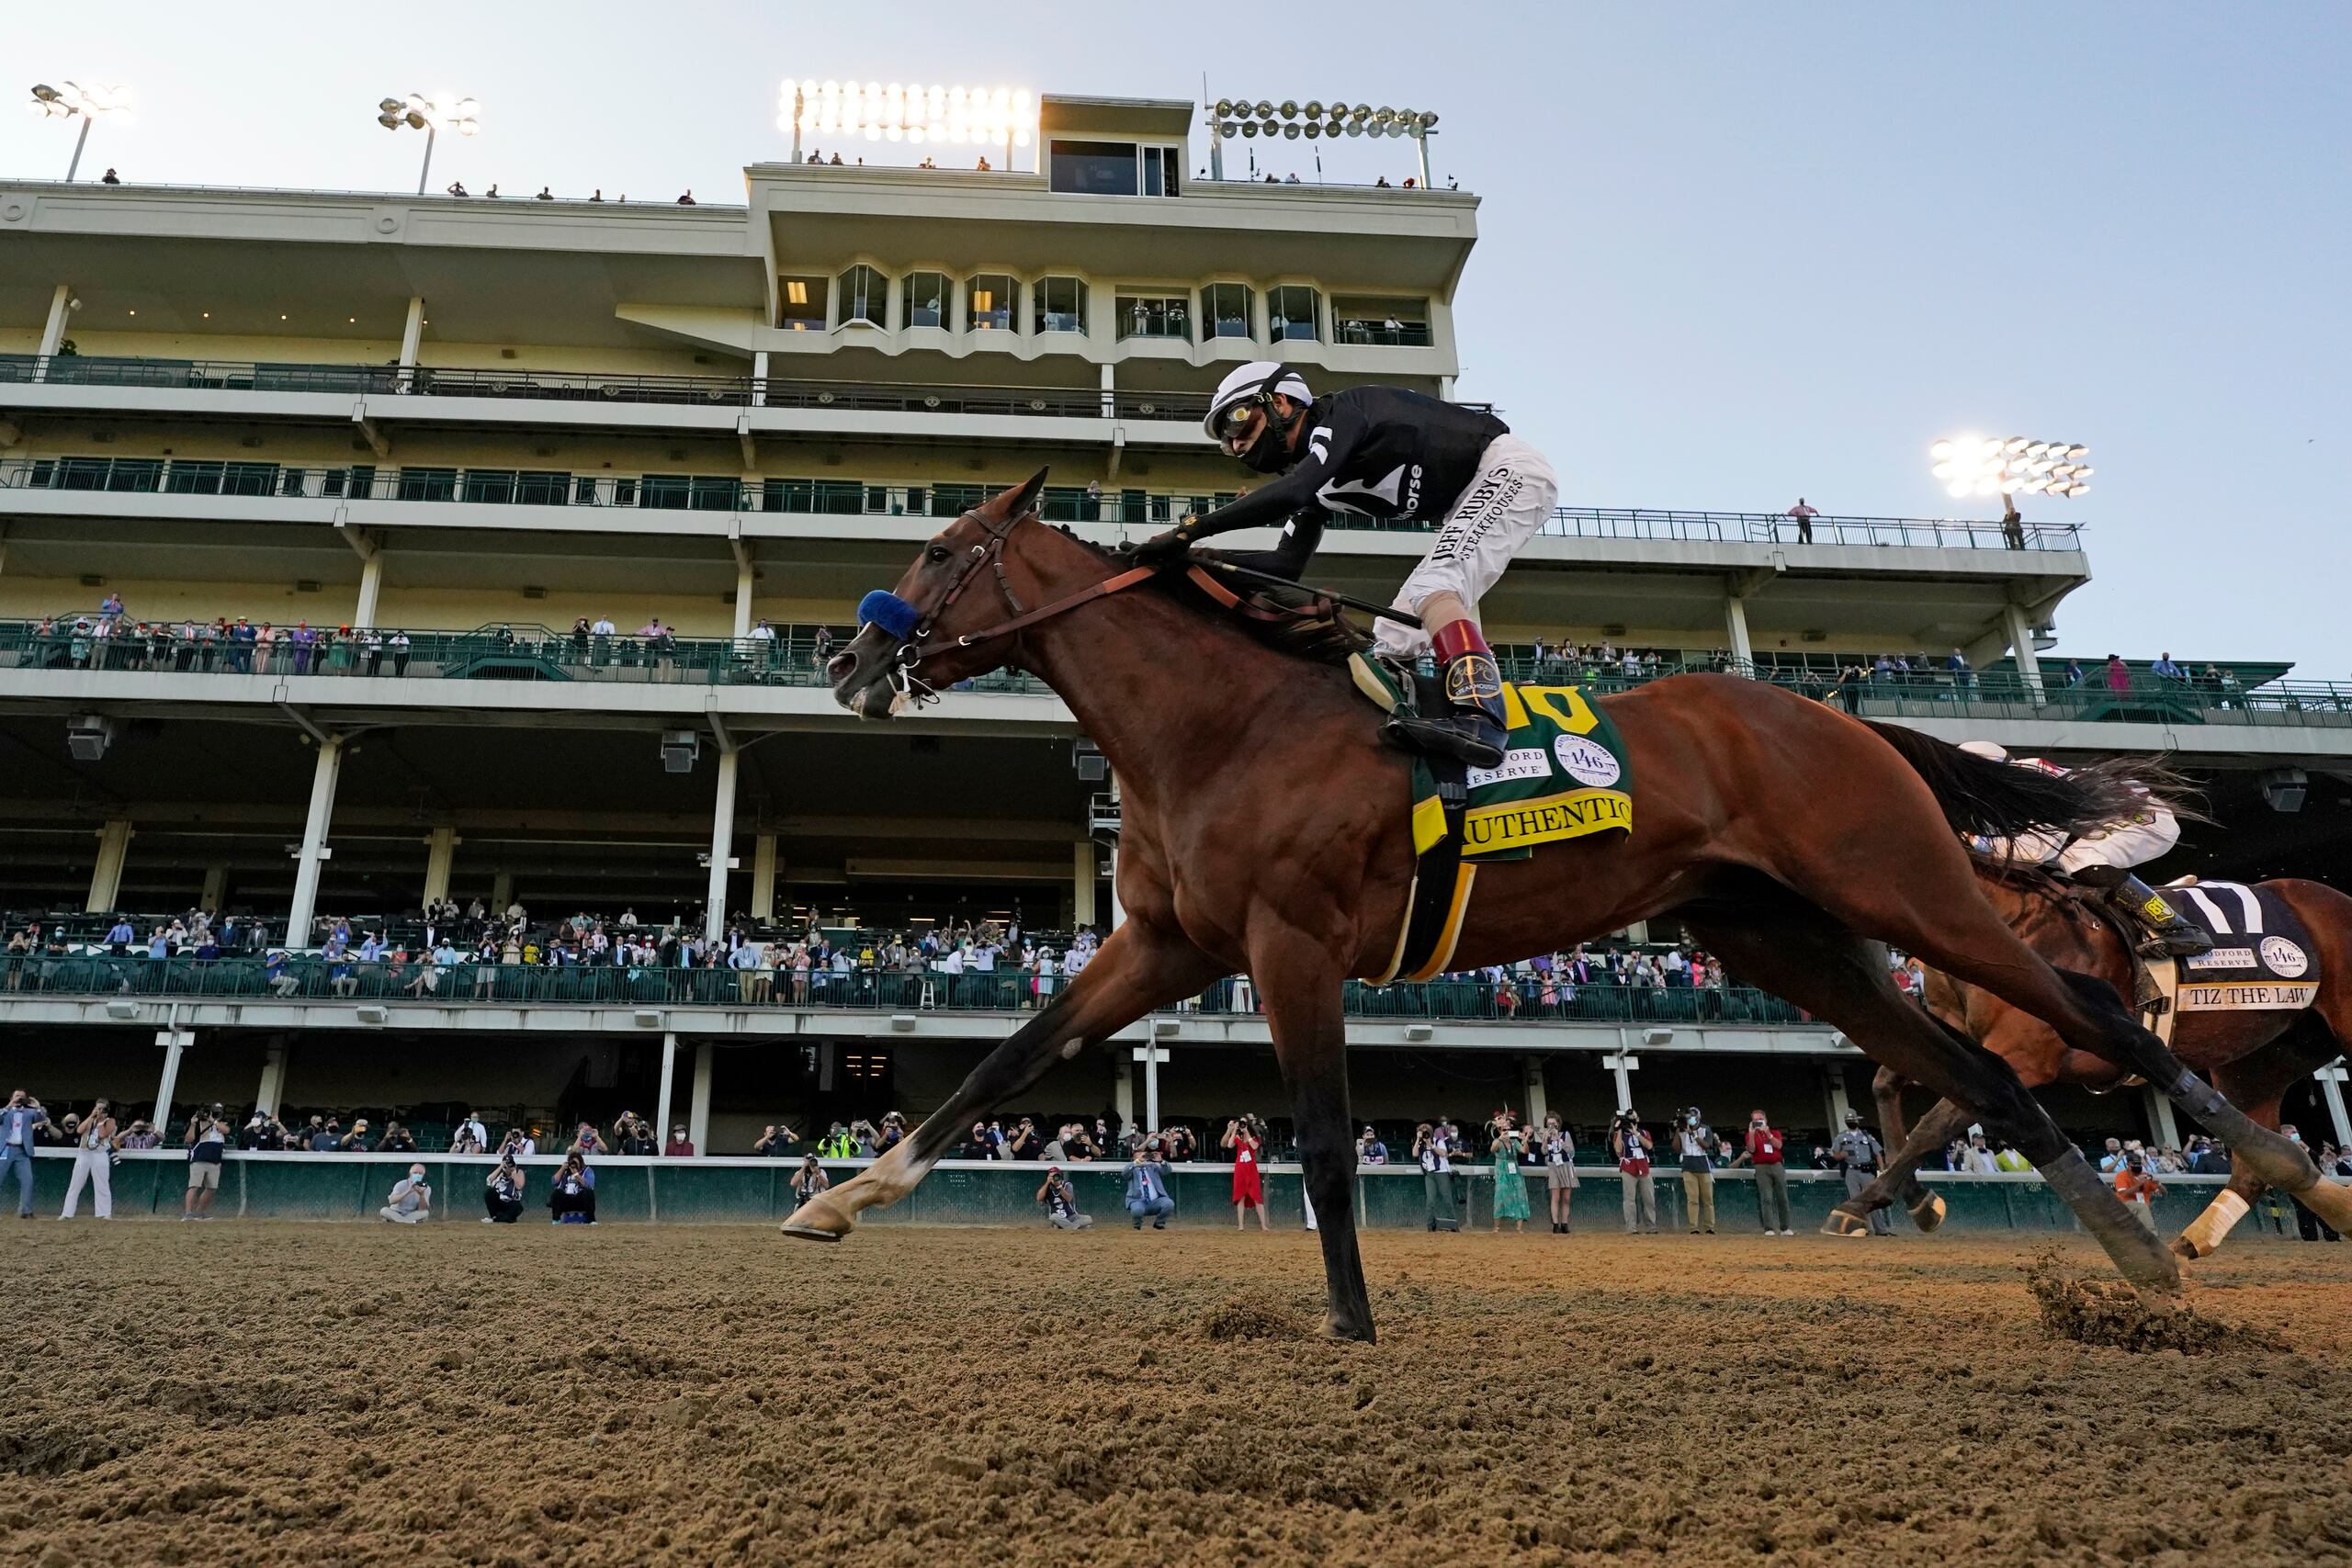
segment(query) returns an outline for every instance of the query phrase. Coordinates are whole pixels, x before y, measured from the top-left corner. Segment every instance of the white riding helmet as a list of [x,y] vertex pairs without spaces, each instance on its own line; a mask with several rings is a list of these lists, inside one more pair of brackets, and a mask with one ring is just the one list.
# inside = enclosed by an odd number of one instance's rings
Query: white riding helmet
[[1971,754],[1996,761],[2010,761],[2010,755],[2005,748],[1996,742],[1982,739],[1973,739],[1960,743],[1958,750]]
[[1254,361],[1238,366],[1224,378],[1213,397],[1204,421],[1204,430],[1214,441],[1222,438],[1221,423],[1232,410],[1264,397],[1283,395],[1302,405],[1313,402],[1313,396],[1304,377],[1280,362]]

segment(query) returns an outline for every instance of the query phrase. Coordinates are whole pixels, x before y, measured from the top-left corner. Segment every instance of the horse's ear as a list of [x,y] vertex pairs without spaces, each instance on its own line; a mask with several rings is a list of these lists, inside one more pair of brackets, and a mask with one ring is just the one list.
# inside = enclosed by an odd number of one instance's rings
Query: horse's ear
[[1007,520],[1020,517],[1035,509],[1038,498],[1050,471],[1050,468],[1041,468],[1035,475],[1015,489],[1003,493],[997,499],[998,516]]

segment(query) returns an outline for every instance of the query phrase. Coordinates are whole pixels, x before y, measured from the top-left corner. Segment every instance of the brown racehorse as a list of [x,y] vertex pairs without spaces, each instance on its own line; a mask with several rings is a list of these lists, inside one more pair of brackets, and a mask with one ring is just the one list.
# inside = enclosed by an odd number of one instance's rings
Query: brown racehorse
[[[1345,1068],[1344,978],[1382,973],[1396,942],[1413,868],[1407,759],[1378,739],[1378,716],[1341,670],[1283,655],[1127,561],[1035,520],[1044,473],[961,515],[934,536],[828,671],[838,702],[865,718],[885,717],[907,697],[907,674],[941,685],[1007,665],[1036,673],[1060,695],[1124,784],[1117,894],[1125,917],[1081,975],[991,1054],[921,1127],[866,1170],[795,1211],[787,1234],[839,1240],[862,1209],[908,1194],[975,1114],[1016,1095],[1058,1060],[1237,971],[1254,977],[1290,1092],[1307,1190],[1319,1217],[1331,1332],[1369,1340],[1374,1332],[1352,1219],[1353,1141]],[[1871,1057],[1970,1107],[2023,1150],[2137,1286],[2177,1293],[2177,1260],[2132,1218],[2004,1062],[1907,1000],[1893,984],[1881,942],[1892,942],[2048,1021],[2071,1045],[2146,1076],[2272,1180],[2300,1194],[2321,1179],[2305,1152],[2247,1120],[2172,1058],[2099,982],[2060,975],[2017,939],[1982,894],[1956,831],[2013,837],[2029,821],[2088,825],[2111,818],[2129,798],[2096,771],[2056,779],[1971,756],[1906,730],[1876,728],[1760,682],[1706,675],[1672,678],[1607,701],[1640,788],[1633,829],[1546,846],[1526,861],[1486,866],[1452,962],[1462,968],[1517,961],[1670,911],[1742,976],[1835,1023]]]
[[[2170,1043],[2174,1052],[2265,1128],[2277,1129],[2284,1090],[2343,1054],[2352,1039],[2352,899],[2320,883],[2285,878],[2265,883],[2300,916],[2316,948],[2317,994],[2307,1010],[2200,1010],[2177,1014]],[[2132,964],[2123,933],[2062,885],[2040,874],[1985,870],[1985,892],[2019,936],[2051,964],[2098,976],[2126,995],[2133,988]],[[2064,1083],[2102,1091],[2119,1088],[2128,1075],[2112,1062],[2069,1048],[2043,1024],[1984,991],[1931,970],[1926,995],[1933,1011],[2007,1061],[2029,1089]],[[1967,1123],[1968,1116],[1941,1101],[1902,1141],[1904,1076],[1883,1066],[1873,1085],[1886,1140],[1903,1146],[1871,1184],[1834,1209],[1823,1230],[1832,1234],[1860,1234],[1870,1213],[1900,1198],[1923,1230],[1941,1222],[1943,1204],[1917,1179],[1917,1169]],[[2267,1183],[2244,1165],[2234,1165],[2228,1185],[2171,1246],[2184,1258],[2211,1254]],[[2313,1210],[2341,1230],[2347,1205],[2341,1188],[2330,1187],[2304,1197]]]

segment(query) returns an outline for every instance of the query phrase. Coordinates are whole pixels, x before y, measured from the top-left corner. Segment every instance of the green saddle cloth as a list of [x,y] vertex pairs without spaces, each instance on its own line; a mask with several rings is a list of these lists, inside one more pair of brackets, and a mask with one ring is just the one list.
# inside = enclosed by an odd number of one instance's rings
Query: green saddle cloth
[[[1463,814],[1463,858],[1476,862],[1525,858],[1537,844],[1632,828],[1632,774],[1623,741],[1613,721],[1578,688],[1506,682],[1502,691],[1508,728],[1507,754],[1498,768],[1466,770],[1467,803]],[[1448,833],[1435,774],[1425,759],[1414,759],[1411,795],[1416,854],[1424,853]],[[1396,674],[1374,660],[1358,654],[1349,664],[1359,688],[1385,711],[1392,711],[1405,701]]]

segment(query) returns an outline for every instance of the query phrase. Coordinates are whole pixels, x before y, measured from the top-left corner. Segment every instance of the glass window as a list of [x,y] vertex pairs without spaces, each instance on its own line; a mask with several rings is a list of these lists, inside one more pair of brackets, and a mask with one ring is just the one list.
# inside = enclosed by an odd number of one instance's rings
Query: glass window
[[1057,140],[1052,143],[1048,167],[1051,191],[1096,195],[1134,196],[1139,193],[1137,145],[1130,141],[1081,141]]
[[1162,338],[1190,341],[1192,337],[1188,299],[1183,296],[1120,296],[1116,297],[1114,330],[1119,341],[1132,337]]
[[967,283],[967,321],[971,331],[1015,331],[1014,305],[1018,286],[1017,281],[1009,275],[985,274],[973,276]]
[[1419,298],[1338,297],[1332,301],[1333,340],[1340,344],[1376,344],[1393,346],[1429,346],[1431,342],[1427,299]]
[[1035,311],[1032,330],[1036,333],[1084,333],[1087,288],[1083,280],[1073,277],[1048,277],[1039,279],[1034,286]]
[[1320,339],[1320,299],[1317,290],[1305,286],[1286,286],[1271,289],[1268,297],[1270,339],[1277,343],[1285,339],[1317,341]]
[[875,268],[860,264],[851,267],[840,275],[840,324],[845,327],[854,324],[887,325],[888,278]]
[[948,324],[950,285],[946,276],[934,272],[915,272],[908,275],[902,281],[902,321],[908,327],[945,328]]
[[1178,195],[1182,149],[1172,147],[1147,147],[1142,150],[1144,194],[1152,197],[1174,197]]
[[1201,291],[1201,315],[1204,337],[1253,337],[1251,323],[1253,292],[1246,284],[1220,283],[1204,286]]
[[823,277],[786,277],[781,280],[779,301],[779,327],[788,331],[822,331],[826,324],[829,282]]

